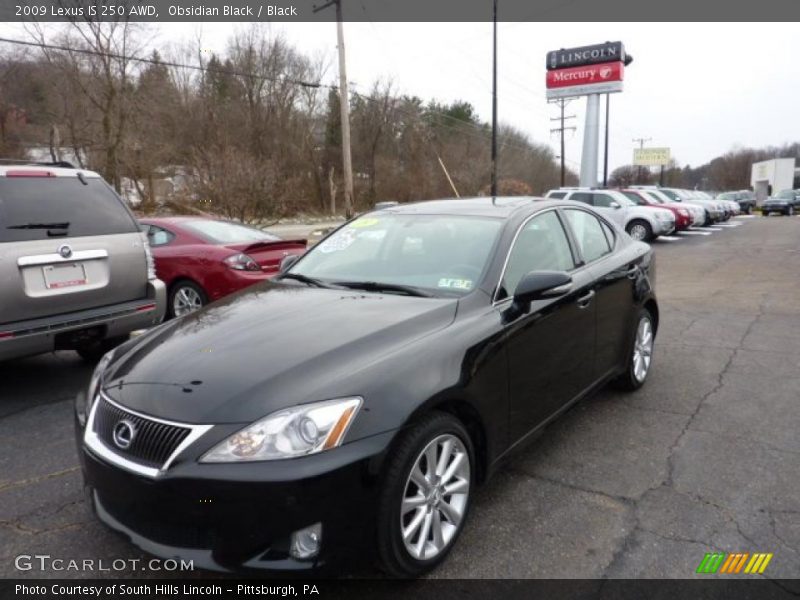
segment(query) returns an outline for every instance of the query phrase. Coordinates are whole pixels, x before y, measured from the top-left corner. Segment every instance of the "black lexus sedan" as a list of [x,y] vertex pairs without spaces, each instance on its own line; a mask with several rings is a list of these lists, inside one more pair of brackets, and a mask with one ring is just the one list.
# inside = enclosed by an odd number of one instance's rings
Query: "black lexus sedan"
[[76,409],[77,435],[87,491],[99,519],[151,554],[194,560],[194,566],[220,570],[337,568],[341,559],[376,558],[386,573],[415,577],[440,563],[456,542],[466,520],[474,491],[516,450],[576,402],[609,381],[632,391],[646,383],[659,316],[654,293],[654,252],[581,203],[514,198],[479,198],[400,205],[368,213],[338,228],[300,258],[285,261],[281,277],[216,302],[198,312],[164,324],[114,350],[102,359]]

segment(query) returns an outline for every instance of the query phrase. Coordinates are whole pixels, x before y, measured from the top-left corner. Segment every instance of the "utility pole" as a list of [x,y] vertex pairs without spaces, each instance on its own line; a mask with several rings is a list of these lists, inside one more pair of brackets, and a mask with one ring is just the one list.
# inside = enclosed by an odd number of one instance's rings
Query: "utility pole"
[[498,0],[493,0],[493,66],[492,89],[492,128],[491,151],[491,195],[494,199],[497,195],[497,6]]
[[569,119],[576,118],[576,115],[565,115],[565,108],[571,99],[565,99],[563,98],[553,101],[560,106],[560,117],[552,118],[549,120],[554,121],[560,121],[560,127],[550,129],[551,134],[556,132],[560,133],[560,150],[561,172],[560,185],[565,187],[565,138],[564,134],[566,130],[576,131],[576,126],[565,127],[565,119]]
[[[645,138],[641,137],[643,138],[632,138],[634,143],[638,142],[641,150],[644,146],[644,143],[652,140],[652,138]],[[642,181],[642,167],[640,164],[639,169],[639,179],[638,177],[640,184]]]
[[609,138],[609,112],[610,94],[606,93],[606,98],[605,130],[604,153],[603,185],[603,187],[608,187],[608,160]]
[[331,0],[323,5],[312,9],[314,13],[318,12],[335,4],[337,23],[337,36],[339,67],[339,86],[341,117],[342,147],[344,186],[344,203],[346,219],[350,219],[352,215],[353,191],[353,182],[349,114],[349,96],[346,72],[345,49],[344,42],[342,9],[341,4],[342,0]]

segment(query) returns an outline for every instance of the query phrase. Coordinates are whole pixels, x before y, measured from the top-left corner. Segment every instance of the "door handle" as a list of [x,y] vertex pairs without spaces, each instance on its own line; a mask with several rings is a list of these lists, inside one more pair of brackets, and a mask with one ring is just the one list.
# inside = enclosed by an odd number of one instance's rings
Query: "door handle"
[[588,307],[592,300],[595,295],[595,290],[591,290],[576,300],[579,308],[584,308]]

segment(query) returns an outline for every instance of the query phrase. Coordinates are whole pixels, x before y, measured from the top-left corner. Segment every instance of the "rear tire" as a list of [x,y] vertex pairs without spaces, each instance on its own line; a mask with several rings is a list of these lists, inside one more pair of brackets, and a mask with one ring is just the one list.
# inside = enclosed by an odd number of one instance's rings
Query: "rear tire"
[[188,280],[181,280],[173,284],[170,290],[167,310],[169,318],[173,318],[186,315],[200,309],[208,303],[208,297],[204,290],[197,284]]
[[626,226],[626,231],[634,240],[648,242],[654,239],[652,228],[647,221],[639,219],[634,219]]
[[[463,423],[450,414],[436,411],[431,413],[403,434],[389,457],[378,506],[377,550],[381,569],[395,577],[415,577],[431,570],[442,562],[455,544],[467,519],[476,472],[473,443]],[[433,457],[433,466],[429,468],[429,456]],[[449,488],[459,491],[448,494]]]
[[639,312],[637,317],[636,326],[628,355],[626,369],[614,382],[614,386],[627,391],[633,391],[643,386],[647,379],[651,366],[655,332],[653,317],[649,310],[642,308]]
[[95,363],[99,361],[103,355],[125,342],[130,338],[126,335],[107,339],[88,345],[77,348],[75,350],[83,360],[89,363]]

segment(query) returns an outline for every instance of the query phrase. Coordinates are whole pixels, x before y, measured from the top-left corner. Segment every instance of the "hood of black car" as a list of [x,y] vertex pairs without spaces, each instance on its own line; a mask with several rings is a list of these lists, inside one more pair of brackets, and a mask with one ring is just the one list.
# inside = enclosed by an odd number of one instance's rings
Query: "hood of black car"
[[266,284],[229,297],[187,317],[163,324],[127,348],[107,369],[103,385],[108,396],[128,408],[160,418],[191,423],[246,423],[285,407],[329,397],[327,390],[347,379],[348,372],[354,372],[449,325],[455,316],[457,299],[426,298],[314,288],[292,285]]

